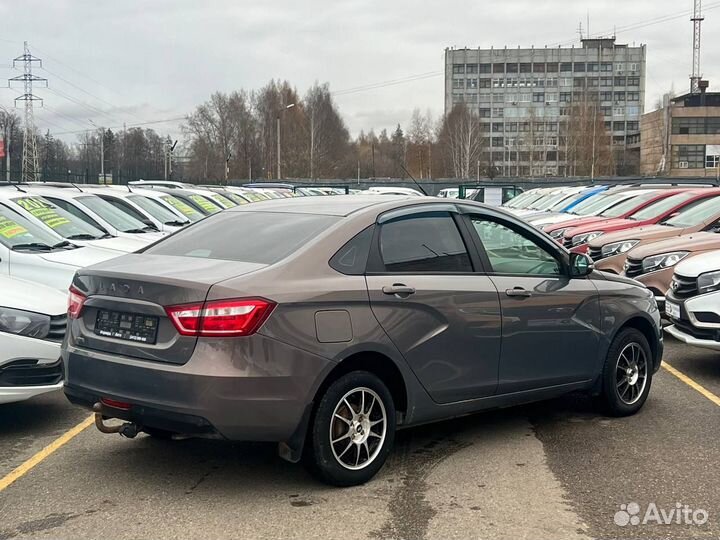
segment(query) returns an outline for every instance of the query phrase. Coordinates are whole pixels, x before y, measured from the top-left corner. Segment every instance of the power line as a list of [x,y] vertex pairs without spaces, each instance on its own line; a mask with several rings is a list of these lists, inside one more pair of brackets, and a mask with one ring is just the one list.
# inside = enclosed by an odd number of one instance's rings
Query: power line
[[[157,120],[142,122],[131,124],[125,124],[113,126],[108,126],[104,129],[117,129],[137,127],[148,125],[176,122],[184,120],[188,117],[185,116],[179,116],[179,117]],[[83,133],[91,131],[95,131],[95,129],[87,129],[83,130],[71,131],[59,132],[54,135],[59,135],[76,134]]]
[[332,95],[337,96],[347,95],[350,94],[397,85],[436,77],[444,74],[444,71],[433,71],[409,76],[398,79],[389,80],[341,90],[331,92]]

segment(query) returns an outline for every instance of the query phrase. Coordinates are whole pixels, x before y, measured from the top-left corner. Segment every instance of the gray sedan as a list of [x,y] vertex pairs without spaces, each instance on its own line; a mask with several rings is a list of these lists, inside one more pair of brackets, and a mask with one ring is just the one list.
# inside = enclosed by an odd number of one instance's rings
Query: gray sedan
[[[241,441],[277,441],[281,457],[294,462],[302,460],[323,480],[334,485],[355,485],[369,480],[385,463],[397,429],[488,409],[550,398],[576,390],[595,394],[611,416],[637,413],[647,399],[653,374],[659,369],[663,347],[659,313],[652,294],[632,280],[596,272],[587,256],[568,253],[549,237],[502,211],[469,201],[367,196],[279,199],[235,207],[202,220],[145,249],[78,271],[71,288],[68,337],[63,347],[66,395],[72,402],[95,409],[98,428],[132,437],[142,432],[155,437],[202,436]],[[120,426],[104,424],[106,417],[124,420]]]

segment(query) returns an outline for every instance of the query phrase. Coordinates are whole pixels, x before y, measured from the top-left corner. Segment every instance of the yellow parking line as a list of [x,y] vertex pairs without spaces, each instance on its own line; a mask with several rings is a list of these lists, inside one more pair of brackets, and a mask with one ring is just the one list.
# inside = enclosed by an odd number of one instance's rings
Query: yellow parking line
[[662,363],[662,367],[683,382],[705,397],[716,405],[720,407],[720,398],[702,386],[686,375],[664,361]]
[[8,487],[27,473],[83,431],[94,423],[94,416],[92,415],[68,431],[20,465],[0,480],[0,493]]

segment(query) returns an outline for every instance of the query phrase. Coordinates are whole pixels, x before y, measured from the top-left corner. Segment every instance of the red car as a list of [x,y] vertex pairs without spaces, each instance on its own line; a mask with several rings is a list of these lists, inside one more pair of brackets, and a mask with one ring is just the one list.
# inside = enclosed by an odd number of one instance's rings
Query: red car
[[589,248],[588,242],[606,233],[648,225],[658,224],[684,210],[709,198],[720,196],[720,188],[680,188],[657,191],[646,196],[638,196],[609,210],[606,217],[613,217],[609,214],[618,214],[617,217],[587,224],[567,230],[564,235],[564,245],[573,252],[586,253]]
[[[637,189],[611,193],[600,194],[595,197],[597,200],[592,203],[588,204],[587,208],[583,209],[583,214],[572,219],[568,219],[540,227],[559,243],[563,245],[563,237],[565,232],[573,228],[592,223],[600,222],[611,218],[618,217],[613,209],[629,201],[642,197],[643,201],[662,190],[656,189]],[[574,214],[573,210],[569,214]]]

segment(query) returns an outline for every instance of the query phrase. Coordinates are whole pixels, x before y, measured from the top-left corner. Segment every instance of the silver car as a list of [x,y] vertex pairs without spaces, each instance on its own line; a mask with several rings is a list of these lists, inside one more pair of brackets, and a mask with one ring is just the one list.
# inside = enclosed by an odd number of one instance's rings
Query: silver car
[[[278,442],[280,455],[293,462],[303,459],[322,480],[341,487],[366,482],[381,468],[391,449],[397,429],[488,409],[550,398],[576,390],[599,396],[609,415],[633,415],[642,407],[661,361],[663,347],[659,313],[652,294],[630,279],[598,273],[585,255],[569,254],[549,237],[503,211],[466,200],[357,196],[283,198],[241,206],[208,217],[141,251],[78,271],[71,288],[68,338],[63,347],[66,395],[72,402],[95,409],[98,428],[132,437],[142,431],[154,437],[201,436],[233,440]],[[107,417],[126,421],[118,427],[103,423]]]

